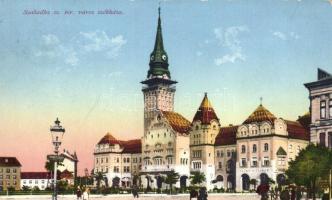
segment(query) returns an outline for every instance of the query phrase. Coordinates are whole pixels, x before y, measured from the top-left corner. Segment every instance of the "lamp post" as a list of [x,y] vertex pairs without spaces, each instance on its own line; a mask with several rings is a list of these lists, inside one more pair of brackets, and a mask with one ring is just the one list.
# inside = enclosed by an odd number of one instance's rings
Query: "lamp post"
[[62,160],[59,155],[58,157],[59,150],[65,130],[60,124],[60,122],[57,118],[53,126],[50,127],[50,129],[52,137],[52,142],[54,147],[54,151],[55,155],[54,156],[50,156],[50,160],[53,160],[54,162],[54,185],[53,200],[57,200],[57,162]]

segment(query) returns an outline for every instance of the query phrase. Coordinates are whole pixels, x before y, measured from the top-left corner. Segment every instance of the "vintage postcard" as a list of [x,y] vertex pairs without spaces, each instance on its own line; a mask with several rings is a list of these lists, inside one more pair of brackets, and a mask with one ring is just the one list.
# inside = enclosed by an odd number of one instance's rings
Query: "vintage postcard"
[[165,198],[206,200],[211,199],[331,199],[332,159],[332,1],[328,0],[97,0],[0,0],[0,199],[118,199],[154,199]]

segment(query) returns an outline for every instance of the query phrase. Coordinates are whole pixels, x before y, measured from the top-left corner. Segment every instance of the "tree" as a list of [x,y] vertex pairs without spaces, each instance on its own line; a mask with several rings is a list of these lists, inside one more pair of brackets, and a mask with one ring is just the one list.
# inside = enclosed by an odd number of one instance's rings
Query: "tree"
[[179,178],[179,174],[173,170],[169,172],[168,171],[167,176],[164,182],[165,182],[165,183],[170,185],[170,194],[172,194],[172,188],[173,184],[177,184],[175,183],[177,182]]
[[250,182],[251,185],[253,185],[255,190],[256,190],[257,180],[255,179],[251,179]]
[[104,173],[100,172],[96,172],[98,173],[94,174],[94,178],[96,179],[97,183],[97,190],[100,191],[100,187],[101,181],[105,180],[105,176],[106,177]]
[[298,156],[294,160],[289,162],[289,167],[286,173],[290,181],[298,185],[306,186],[308,190],[314,196],[312,196],[314,200],[316,199],[317,183],[318,179],[326,179],[328,176],[329,170],[332,166],[332,155],[331,151],[327,148],[323,146],[319,145],[310,144],[304,150],[300,151]]
[[191,179],[191,184],[193,185],[197,185],[197,184],[199,185],[205,181],[206,179],[204,173],[197,171],[193,171],[192,173],[191,171],[190,181]]

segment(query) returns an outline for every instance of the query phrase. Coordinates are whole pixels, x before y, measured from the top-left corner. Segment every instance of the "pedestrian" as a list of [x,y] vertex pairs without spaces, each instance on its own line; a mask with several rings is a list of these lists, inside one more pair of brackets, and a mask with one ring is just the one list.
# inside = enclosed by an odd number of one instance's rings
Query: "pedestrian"
[[79,186],[78,185],[76,192],[77,200],[81,200],[82,199],[81,195],[82,197],[82,192]]
[[193,187],[190,192],[190,200],[193,198],[198,198],[198,193]]
[[296,193],[294,188],[291,188],[291,200],[295,200],[296,196]]
[[89,200],[89,188],[86,188],[84,192],[83,193],[83,200]]
[[300,200],[302,198],[302,194],[301,189],[299,186],[296,191],[296,200]]
[[135,198],[139,198],[138,191],[138,187],[135,185],[133,185],[132,189],[132,193],[134,197]]
[[200,188],[197,200],[207,200],[208,195],[207,194],[206,188],[205,187],[201,187],[203,188]]
[[290,200],[289,190],[287,188],[283,190],[282,190],[280,194],[280,199],[283,200]]

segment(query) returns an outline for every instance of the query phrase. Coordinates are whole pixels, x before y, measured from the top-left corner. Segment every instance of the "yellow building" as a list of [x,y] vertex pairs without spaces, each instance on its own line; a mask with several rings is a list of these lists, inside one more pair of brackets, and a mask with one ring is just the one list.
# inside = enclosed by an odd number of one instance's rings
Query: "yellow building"
[[11,187],[11,188],[15,188],[15,190],[19,190],[20,189],[21,165],[19,161],[18,161],[16,157],[0,157],[0,191],[2,191],[6,190]]
[[204,173],[206,178],[205,186],[209,189],[213,189],[213,185],[212,182],[215,178],[215,149],[214,145],[215,143],[215,139],[218,134],[220,129],[220,125],[219,120],[208,98],[206,93],[194,117],[191,125],[190,138],[190,143],[191,171],[199,171]]

